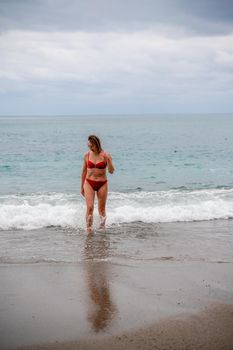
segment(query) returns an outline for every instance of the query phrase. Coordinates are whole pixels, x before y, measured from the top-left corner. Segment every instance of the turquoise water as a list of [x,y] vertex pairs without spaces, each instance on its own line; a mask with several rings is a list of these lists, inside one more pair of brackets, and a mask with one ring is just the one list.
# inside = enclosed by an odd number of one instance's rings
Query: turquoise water
[[34,117],[0,118],[0,194],[11,194],[44,192],[79,193],[81,169],[83,154],[86,150],[87,136],[92,133],[99,135],[105,149],[111,153],[117,170],[110,180],[110,189],[115,192],[142,191],[153,191],[175,189],[194,190],[216,188],[233,188],[233,115],[197,115],[167,116],[139,116],[51,117]]

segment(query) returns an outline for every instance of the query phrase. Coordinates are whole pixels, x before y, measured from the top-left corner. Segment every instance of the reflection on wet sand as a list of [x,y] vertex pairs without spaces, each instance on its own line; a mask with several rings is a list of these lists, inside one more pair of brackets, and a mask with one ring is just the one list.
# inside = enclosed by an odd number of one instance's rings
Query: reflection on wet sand
[[97,332],[104,330],[110,323],[113,319],[117,311],[116,307],[112,301],[109,284],[110,269],[111,267],[104,259],[108,258],[109,244],[108,235],[104,232],[103,233],[89,234],[86,239],[84,252],[85,260],[85,267],[88,292],[90,299],[88,317],[94,331]]

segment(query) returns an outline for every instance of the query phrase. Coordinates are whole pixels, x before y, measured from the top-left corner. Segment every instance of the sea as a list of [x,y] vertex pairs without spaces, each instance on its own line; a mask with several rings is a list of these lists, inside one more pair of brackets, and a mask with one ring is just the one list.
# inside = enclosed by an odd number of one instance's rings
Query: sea
[[[36,116],[0,117],[0,264],[75,263],[86,260],[109,261],[165,260],[187,261],[196,260],[233,263],[233,114],[175,114],[173,115],[120,115]],[[103,149],[111,154],[115,168],[114,174],[108,174],[109,190],[107,205],[107,222],[105,230],[99,228],[99,220],[96,200],[95,206],[93,234],[87,235],[85,228],[85,201],[80,192],[80,181],[84,154],[87,150],[87,139],[90,134],[97,134],[102,142]]]

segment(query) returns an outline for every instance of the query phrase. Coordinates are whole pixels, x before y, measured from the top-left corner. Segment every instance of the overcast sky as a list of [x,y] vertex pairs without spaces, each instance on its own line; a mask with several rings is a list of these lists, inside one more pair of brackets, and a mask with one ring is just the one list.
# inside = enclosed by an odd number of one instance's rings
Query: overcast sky
[[79,0],[0,0],[0,115],[114,114],[125,113],[233,113],[233,0]]

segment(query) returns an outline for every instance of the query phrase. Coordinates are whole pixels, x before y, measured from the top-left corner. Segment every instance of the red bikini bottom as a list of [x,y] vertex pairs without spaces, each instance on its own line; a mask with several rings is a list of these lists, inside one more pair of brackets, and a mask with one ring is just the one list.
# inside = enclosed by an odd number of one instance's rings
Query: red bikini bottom
[[90,184],[94,191],[98,191],[106,182],[107,184],[107,180],[101,181],[89,180],[91,179],[86,178],[86,181]]

